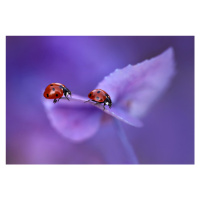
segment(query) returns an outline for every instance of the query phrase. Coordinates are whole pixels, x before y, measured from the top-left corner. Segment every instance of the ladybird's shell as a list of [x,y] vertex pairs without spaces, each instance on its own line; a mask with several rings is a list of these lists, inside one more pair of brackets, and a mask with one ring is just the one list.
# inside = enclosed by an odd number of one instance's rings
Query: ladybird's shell
[[91,91],[88,95],[88,97],[94,101],[102,103],[106,100],[107,96],[108,98],[109,96],[104,90],[100,89],[95,89]]
[[58,83],[51,83],[53,84],[49,84],[46,88],[43,95],[44,95],[45,98],[50,99],[54,99],[61,98],[63,95],[63,89],[58,86],[61,86],[66,87],[62,84]]
[[53,84],[49,84],[55,86],[60,86],[60,85],[66,88],[66,86],[60,83],[51,83]]

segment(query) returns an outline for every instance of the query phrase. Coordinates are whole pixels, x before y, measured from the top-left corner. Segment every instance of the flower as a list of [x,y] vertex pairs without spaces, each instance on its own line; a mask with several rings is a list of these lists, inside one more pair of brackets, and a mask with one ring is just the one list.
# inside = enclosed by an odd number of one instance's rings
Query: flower
[[[107,106],[104,111],[102,105],[96,105],[92,102],[85,103],[88,99],[88,98],[73,94],[69,101],[61,100],[54,105],[49,99],[43,99],[44,104],[47,115],[53,127],[60,133],[67,138],[74,141],[83,141],[95,134],[105,119],[108,120],[114,117],[126,123],[136,127],[142,127],[141,117],[145,115],[151,106],[161,95],[168,87],[175,73],[174,53],[173,48],[169,48],[160,55],[149,60],[147,60],[135,65],[129,65],[121,69],[117,69],[112,73],[104,78],[96,87],[102,89],[108,93],[112,100],[113,104],[110,110]],[[109,117],[104,115],[109,115]]]

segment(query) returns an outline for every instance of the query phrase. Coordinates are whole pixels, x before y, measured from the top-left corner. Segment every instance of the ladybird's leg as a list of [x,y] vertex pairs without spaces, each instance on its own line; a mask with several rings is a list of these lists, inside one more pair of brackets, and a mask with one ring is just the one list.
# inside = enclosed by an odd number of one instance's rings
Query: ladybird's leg
[[103,105],[103,110],[105,110],[105,104],[106,106],[105,101]]
[[58,101],[63,97],[61,97],[56,100]]
[[90,99],[86,101],[84,101],[84,103],[92,101]]
[[54,99],[53,101],[54,105],[58,100],[56,99]]
[[66,95],[66,97],[70,102],[70,100]]
[[100,102],[96,102],[96,100],[94,105],[97,105],[102,103]]

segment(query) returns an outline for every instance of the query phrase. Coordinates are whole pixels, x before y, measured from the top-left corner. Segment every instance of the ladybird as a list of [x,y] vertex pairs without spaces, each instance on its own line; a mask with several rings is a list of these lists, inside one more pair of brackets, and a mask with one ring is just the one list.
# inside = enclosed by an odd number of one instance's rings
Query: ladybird
[[95,89],[91,91],[88,95],[88,96],[91,100],[85,101],[87,102],[93,100],[92,101],[96,102],[96,104],[104,103],[102,104],[104,104],[103,107],[105,111],[105,105],[108,105],[110,109],[112,105],[112,102],[110,97],[104,90],[100,89]]
[[64,85],[60,83],[52,83],[48,85],[45,90],[43,95],[44,95],[45,98],[50,99],[54,99],[53,102],[54,103],[56,103],[63,95],[63,93],[68,100],[69,100],[68,95],[72,96],[71,95],[71,91]]

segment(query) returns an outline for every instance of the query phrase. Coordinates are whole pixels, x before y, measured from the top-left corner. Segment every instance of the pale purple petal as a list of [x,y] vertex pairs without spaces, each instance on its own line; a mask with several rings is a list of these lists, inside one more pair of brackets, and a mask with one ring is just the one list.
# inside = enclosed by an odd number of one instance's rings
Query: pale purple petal
[[77,95],[73,95],[72,98],[75,101],[83,102],[85,104],[89,104],[93,105],[106,113],[124,122],[129,124],[130,125],[137,127],[141,127],[143,125],[141,121],[137,118],[134,117],[130,115],[125,111],[119,107],[116,107],[114,104],[111,109],[109,107],[105,106],[105,110],[103,109],[103,105],[101,104],[96,104],[95,102],[91,102],[91,101],[85,103],[89,98],[82,97]]
[[[122,109],[118,108],[114,106],[113,105],[111,109],[108,109],[110,108],[105,109],[105,112],[110,115],[130,125],[137,127],[142,127],[143,125],[141,121],[137,118],[133,116],[132,116],[128,113]],[[100,109],[102,109],[101,107]]]
[[[68,138],[75,141],[80,141],[90,137],[99,129],[103,113],[106,113],[124,122],[136,127],[141,127],[142,123],[138,118],[145,114],[145,113],[152,104],[161,94],[168,87],[171,80],[175,73],[173,54],[173,49],[169,48],[167,51],[156,57],[133,66],[129,64],[126,68],[116,70],[98,84],[97,88],[105,90],[111,97],[113,104],[111,110],[107,105],[104,111],[103,109],[103,105],[96,104],[93,102],[89,102],[85,103],[89,98],[79,96],[73,94],[69,102],[66,98],[62,98],[57,104],[53,104],[51,100],[44,99],[44,103],[48,118],[55,129],[63,135]],[[105,112],[102,112],[94,107],[96,107]]]
[[70,139],[74,141],[81,141],[86,139],[92,136],[99,128],[102,115],[102,112],[95,108],[89,104],[83,102],[85,99],[76,95],[72,96],[76,98],[70,98],[70,102],[66,99],[62,99],[58,102],[55,104],[53,104],[53,100],[45,99],[43,100],[46,112],[52,126],[60,133],[65,137]]
[[162,93],[166,90],[175,74],[174,52],[172,48],[169,48],[162,54],[151,59],[135,65],[129,65],[122,69],[117,69],[112,73],[109,76],[105,77],[103,81],[98,84],[97,88],[103,89],[110,95],[112,100],[115,107],[119,107],[126,112],[135,117],[140,117],[144,115],[149,108]]
[[103,105],[97,105],[93,102],[84,102],[89,99],[78,95],[73,94],[69,101],[64,97],[55,104],[53,104],[53,100],[43,99],[44,106],[48,117],[52,126],[60,133],[64,136],[74,141],[81,141],[86,139],[92,136],[99,128],[101,121],[104,112],[120,120],[133,126],[139,127],[143,126],[142,125],[141,121],[136,118],[131,116],[125,112],[121,109],[114,106],[110,109],[106,107],[103,113]]

